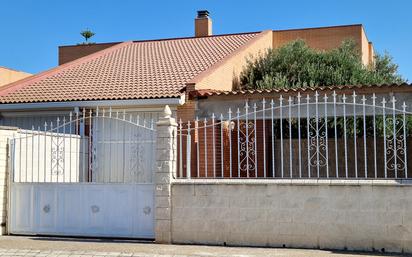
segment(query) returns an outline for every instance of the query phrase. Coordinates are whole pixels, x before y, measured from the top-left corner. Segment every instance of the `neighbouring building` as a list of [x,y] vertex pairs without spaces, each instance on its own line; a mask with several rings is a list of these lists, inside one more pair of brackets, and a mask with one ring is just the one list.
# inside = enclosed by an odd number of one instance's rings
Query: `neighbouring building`
[[1,87],[8,84],[22,79],[28,77],[32,75],[32,74],[21,71],[19,71],[5,67],[1,67],[0,65],[0,87]]

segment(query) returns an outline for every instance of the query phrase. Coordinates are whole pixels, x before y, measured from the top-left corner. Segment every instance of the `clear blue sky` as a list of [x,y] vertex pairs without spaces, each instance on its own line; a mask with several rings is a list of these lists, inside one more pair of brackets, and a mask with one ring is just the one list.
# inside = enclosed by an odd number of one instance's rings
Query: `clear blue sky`
[[373,44],[378,52],[388,51],[399,65],[401,74],[412,82],[412,21],[411,17],[412,1],[351,0],[339,1],[328,0],[320,1],[303,1],[218,0],[166,0],[162,1],[112,0],[68,0],[64,1],[48,0],[6,0],[1,2],[0,29],[0,65],[35,73],[57,66],[57,46],[83,42],[79,32],[86,27],[96,32],[93,42],[106,42],[192,36],[194,32],[193,20],[198,9],[209,9],[213,22],[213,34],[258,31],[268,29],[286,29],[363,23],[369,39]]

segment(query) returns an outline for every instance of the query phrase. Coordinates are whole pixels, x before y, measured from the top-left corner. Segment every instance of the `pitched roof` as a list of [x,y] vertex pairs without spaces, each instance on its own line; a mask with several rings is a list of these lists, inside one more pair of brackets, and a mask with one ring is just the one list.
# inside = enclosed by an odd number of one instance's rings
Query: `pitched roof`
[[117,100],[150,98],[177,97],[181,95],[181,91],[189,81],[219,62],[260,33],[243,33],[237,34],[192,38],[169,39],[159,40],[126,42],[118,44],[103,50],[30,77],[9,85],[0,91],[0,103],[21,103],[98,100]]

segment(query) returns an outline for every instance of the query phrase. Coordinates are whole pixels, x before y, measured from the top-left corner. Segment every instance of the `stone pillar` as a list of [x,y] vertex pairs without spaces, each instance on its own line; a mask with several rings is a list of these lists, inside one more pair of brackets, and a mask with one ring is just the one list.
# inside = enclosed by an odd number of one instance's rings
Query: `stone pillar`
[[177,143],[177,124],[174,118],[170,117],[172,113],[168,105],[164,110],[164,116],[157,123],[156,160],[155,183],[155,239],[157,243],[171,243],[172,239],[171,232],[171,181],[176,173]]
[[17,132],[17,128],[11,127],[0,127],[0,235],[3,235],[7,233],[6,228],[7,222],[7,218],[8,194],[8,178],[9,174],[8,173],[9,165],[8,161],[9,161],[8,157],[9,139],[13,137],[13,135]]

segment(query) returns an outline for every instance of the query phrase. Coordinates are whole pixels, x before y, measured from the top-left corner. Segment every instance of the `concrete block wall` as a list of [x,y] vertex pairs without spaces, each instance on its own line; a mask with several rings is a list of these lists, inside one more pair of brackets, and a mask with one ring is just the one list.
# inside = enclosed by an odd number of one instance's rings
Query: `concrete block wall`
[[17,129],[9,127],[0,127],[0,235],[4,235],[6,232],[7,217],[8,195],[7,184],[8,186],[8,144],[9,138],[12,138],[14,133],[16,133]]
[[253,246],[293,247],[398,252],[412,252],[412,185],[396,181],[383,181],[289,180],[274,180],[270,181],[254,180],[195,180],[174,181],[172,185],[172,243],[197,243],[201,244]]

